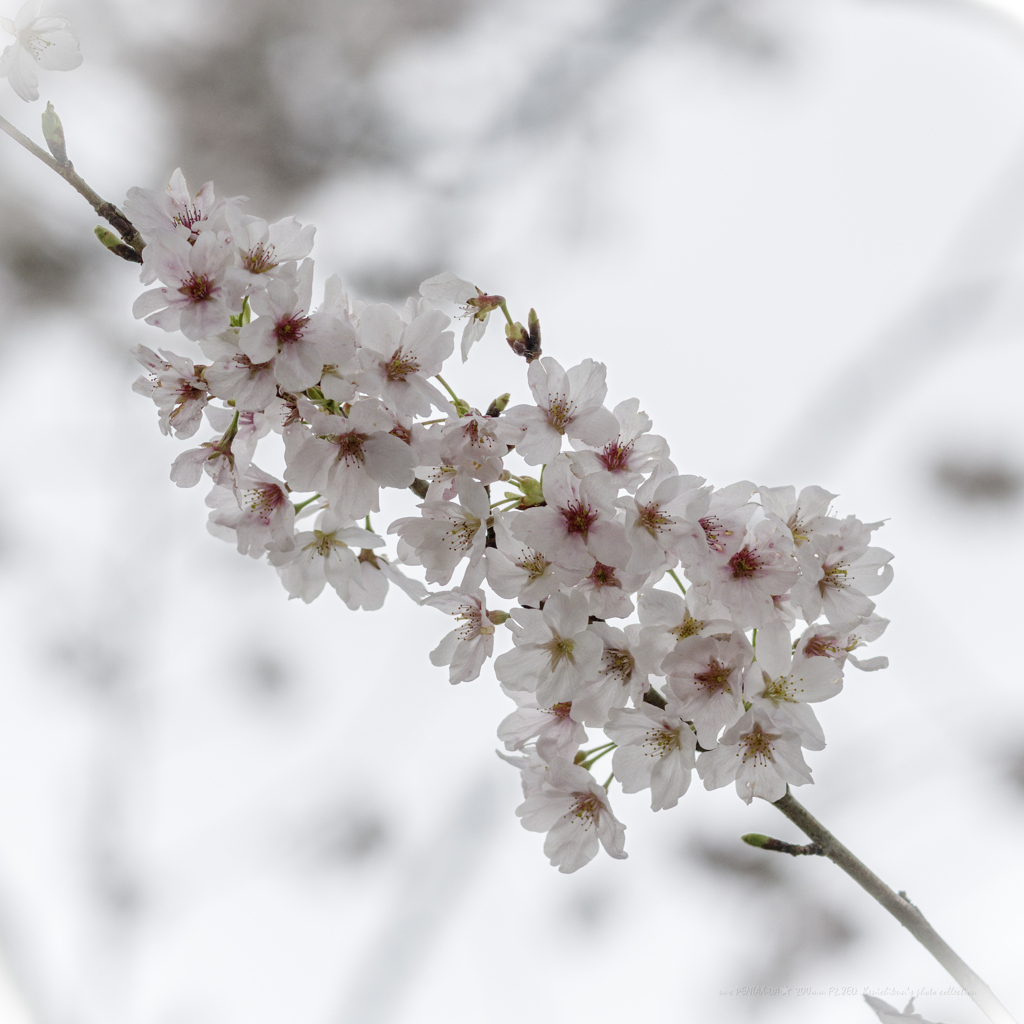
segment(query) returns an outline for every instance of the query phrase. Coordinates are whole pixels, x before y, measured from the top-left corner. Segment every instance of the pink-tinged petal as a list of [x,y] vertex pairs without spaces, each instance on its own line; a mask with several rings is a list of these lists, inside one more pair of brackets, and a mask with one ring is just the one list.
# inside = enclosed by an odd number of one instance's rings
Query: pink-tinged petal
[[265,363],[277,354],[277,340],[275,332],[276,324],[270,316],[257,318],[241,328],[238,335],[238,343],[241,350],[253,363]]
[[393,435],[380,432],[369,437],[363,446],[366,457],[366,473],[384,487],[407,488],[415,478],[416,455],[410,446]]
[[208,299],[200,302],[189,303],[180,309],[180,331],[191,340],[198,341],[219,334],[230,325],[230,313],[222,303],[214,299]]
[[627,539],[624,526],[614,521],[598,520],[589,530],[587,538],[587,548],[598,561],[606,565],[622,568],[626,566],[632,556],[632,549]]
[[597,446],[605,442],[607,438],[617,436],[619,429],[619,425],[613,413],[603,407],[599,407],[575,416],[567,429],[567,434],[581,440],[585,443]]
[[545,421],[530,426],[525,436],[516,442],[516,450],[528,465],[534,466],[551,463],[561,450],[562,442],[562,436],[550,425]]
[[169,290],[164,287],[144,291],[133,303],[132,311],[135,318],[140,319],[167,307],[169,299]]
[[773,620],[760,629],[757,634],[756,651],[757,663],[772,679],[789,673],[792,660],[790,631],[781,621]]
[[323,365],[316,347],[302,339],[285,345],[274,360],[274,372],[277,380],[286,391],[300,392],[318,383],[322,375]]
[[387,304],[372,304],[364,307],[359,316],[359,337],[363,346],[368,347],[383,356],[390,357],[400,346],[405,325],[398,313]]

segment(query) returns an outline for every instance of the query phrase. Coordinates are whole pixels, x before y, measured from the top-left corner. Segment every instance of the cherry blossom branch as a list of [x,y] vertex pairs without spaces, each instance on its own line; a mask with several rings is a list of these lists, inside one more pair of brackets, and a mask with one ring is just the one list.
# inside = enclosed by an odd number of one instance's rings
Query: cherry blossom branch
[[[826,856],[842,869],[898,920],[938,961],[994,1024],[1016,1024],[1015,1019],[980,978],[938,934],[920,911],[901,893],[894,892],[799,803],[787,790],[787,794],[773,804],[777,808],[820,848],[821,855]],[[767,849],[779,849],[773,845],[755,844]],[[801,848],[795,847],[780,852],[793,852]]]
[[145,243],[133,224],[117,206],[98,195],[76,172],[66,153],[62,125],[50,103],[43,115],[44,135],[52,153],[48,153],[0,115],[0,128],[25,149],[40,160],[71,185],[92,207],[97,214],[113,226],[121,236],[121,242],[103,228],[97,228],[97,235],[106,247],[126,261],[142,264],[142,253]]

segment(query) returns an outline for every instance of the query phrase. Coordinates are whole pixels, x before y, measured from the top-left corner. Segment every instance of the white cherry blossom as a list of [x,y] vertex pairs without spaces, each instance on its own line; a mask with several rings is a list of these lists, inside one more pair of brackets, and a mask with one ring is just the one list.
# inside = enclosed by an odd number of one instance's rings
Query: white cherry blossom
[[637,489],[635,496],[617,499],[616,504],[625,509],[626,535],[633,551],[627,568],[635,572],[649,572],[662,567],[672,567],[680,560],[686,565],[693,565],[706,550],[706,535],[700,519],[707,512],[711,490],[700,477],[656,473]]
[[893,569],[888,563],[894,556],[884,549],[870,546],[871,529],[852,516],[840,521],[835,533],[817,534],[797,551],[803,578],[793,588],[792,601],[801,611],[806,621],[814,622],[823,612],[832,626],[849,627],[872,613],[876,604],[869,598],[884,590],[893,579]]
[[208,525],[211,533],[236,542],[239,553],[260,559],[270,547],[282,552],[294,549],[294,536],[295,510],[282,482],[251,465],[238,479],[235,488],[215,486],[205,501],[212,509]]
[[551,559],[567,569],[589,572],[595,560],[608,566],[625,567],[629,561],[632,551],[626,538],[624,526],[615,520],[615,486],[606,474],[591,474],[581,480],[575,476],[567,458],[561,456],[545,468],[543,490],[546,506],[527,509],[514,522],[513,533],[527,545],[545,552]]
[[614,817],[604,788],[584,769],[563,758],[554,758],[543,778],[538,791],[528,797],[516,811],[525,829],[548,833],[543,848],[552,865],[564,873],[571,873],[588,863],[597,853],[599,841],[609,855],[617,859],[625,859],[624,840],[625,827]]
[[873,613],[849,629],[838,629],[827,624],[816,624],[807,627],[799,638],[795,651],[796,656],[805,658],[824,657],[835,659],[840,666],[848,662],[862,671],[876,671],[888,667],[888,658],[882,655],[862,660],[851,653],[859,647],[878,638],[890,621]]
[[301,598],[306,604],[315,599],[329,582],[343,600],[348,597],[354,579],[359,579],[361,575],[355,549],[370,549],[385,545],[383,539],[326,509],[319,514],[313,530],[296,534],[293,548],[287,551],[271,551],[270,561],[276,568],[290,598]]
[[415,455],[410,447],[389,432],[391,421],[380,402],[375,400],[363,400],[353,405],[347,417],[317,413],[311,415],[311,430],[296,423],[284,429],[287,466],[284,479],[292,488],[301,492],[318,492],[324,495],[339,515],[354,520],[379,510],[379,487],[407,487],[414,479]]
[[264,364],[272,361],[275,379],[285,390],[298,392],[319,383],[326,364],[348,366],[354,364],[356,353],[356,337],[351,326],[326,313],[310,313],[312,286],[313,260],[304,260],[297,271],[294,286],[282,279],[271,279],[264,290],[256,292],[251,298],[252,310],[260,315],[239,330],[238,346],[252,364]]
[[572,571],[555,564],[541,552],[525,544],[516,537],[513,531],[517,518],[523,515],[522,511],[510,510],[493,516],[496,547],[485,550],[487,582],[497,595],[507,599],[514,599],[526,606],[536,606],[562,586],[571,586],[579,581],[585,570]]
[[481,590],[454,589],[450,591],[429,595],[422,603],[452,615],[463,623],[444,637],[438,646],[430,654],[431,663],[437,666],[450,665],[449,679],[452,684],[477,679],[484,661],[493,655],[495,620],[506,621],[506,613],[495,613],[492,619],[487,610],[485,596]]
[[815,750],[823,749],[825,745],[824,733],[809,704],[829,699],[842,690],[842,664],[829,657],[794,657],[791,647],[789,630],[779,623],[773,621],[758,631],[755,662],[747,668],[744,684],[744,697],[753,706],[760,709],[775,722],[792,728],[799,733],[804,747]]
[[150,377],[139,377],[132,386],[136,393],[152,399],[157,406],[160,431],[166,435],[172,431],[176,437],[184,439],[195,435],[202,421],[202,414],[210,396],[207,380],[198,373],[191,360],[163,350],[158,355],[145,346],[137,345],[132,350],[132,355],[149,371]]
[[773,520],[764,519],[744,533],[734,532],[727,538],[718,537],[719,549],[713,550],[686,572],[695,583],[708,583],[710,596],[722,602],[730,611],[737,624],[745,627],[762,626],[775,616],[774,596],[787,594],[799,578],[799,568],[791,552],[792,542],[788,530]]
[[41,15],[41,0],[26,0],[13,20],[0,16],[0,26],[7,33],[16,37],[15,42],[6,46],[0,58],[0,77],[7,77],[14,91],[25,101],[38,100],[38,69],[68,71],[77,68],[83,61],[78,39],[70,29],[70,20],[62,15]]
[[483,560],[490,509],[486,491],[478,482],[465,478],[456,482],[459,502],[439,501],[422,503],[420,516],[400,518],[392,523],[387,532],[400,536],[399,554],[406,564],[426,566],[426,582],[447,585],[456,568],[464,558],[468,559],[467,574],[479,566],[481,580],[486,567]]
[[634,793],[651,788],[651,810],[667,809],[675,806],[688,789],[695,764],[697,738],[687,722],[648,703],[640,703],[636,708],[612,710],[603,730],[618,746],[613,755],[612,768],[625,793]]
[[774,803],[785,795],[787,785],[801,785],[812,782],[811,771],[803,758],[799,736],[795,731],[776,725],[760,708],[752,708],[722,736],[718,746],[699,755],[696,764],[697,773],[709,791],[735,782],[737,793],[748,805],[755,796]]
[[587,597],[590,614],[598,619],[625,618],[634,612],[634,605],[630,594],[635,593],[647,581],[648,573],[627,573],[613,566],[596,561],[590,572],[576,584],[578,591]]
[[708,600],[706,587],[691,586],[684,597],[677,593],[653,589],[643,591],[638,597],[638,614],[642,628],[641,643],[651,652],[654,674],[664,674],[661,668],[665,656],[673,650],[680,641],[692,636],[706,636],[720,633],[731,634],[734,625],[727,609],[720,602]]
[[594,622],[589,631],[601,639],[602,647],[601,658],[594,678],[588,682],[581,695],[573,701],[572,717],[590,726],[603,727],[612,709],[624,707],[629,700],[638,706],[649,687],[650,662],[648,654],[639,643],[640,626],[633,624],[623,630],[601,622]]
[[794,542],[798,546],[804,543],[816,532],[834,532],[837,521],[827,516],[830,503],[837,496],[814,485],[802,488],[798,496],[793,486],[769,488],[763,487],[757,488],[763,511],[778,518],[791,532]]
[[743,633],[737,630],[728,638],[691,636],[680,641],[662,663],[662,670],[667,676],[666,694],[669,712],[693,722],[700,745],[708,749],[714,747],[722,729],[735,723],[744,714],[743,697],[744,673],[753,660],[753,650]]
[[669,448],[665,438],[649,434],[652,424],[649,416],[639,408],[639,399],[632,398],[619,403],[612,412],[618,425],[610,429],[604,438],[588,446],[582,440],[570,439],[575,451],[568,455],[580,477],[595,472],[605,472],[610,474],[618,487],[633,492],[642,481],[643,475],[668,456]]
[[287,266],[308,256],[312,248],[316,229],[314,225],[301,225],[295,217],[288,217],[271,224],[259,217],[243,214],[239,206],[232,204],[225,207],[224,214],[236,252],[237,265],[249,284],[260,288],[276,276],[289,276],[286,271]]
[[358,334],[362,370],[360,381],[366,393],[380,397],[388,408],[398,415],[429,415],[433,406],[444,410],[450,405],[428,379],[441,372],[444,360],[451,354],[454,344],[453,333],[445,330],[450,321],[448,317],[436,310],[413,307],[407,310],[407,321],[395,310],[384,303],[365,306],[359,313]]
[[574,700],[582,695],[588,682],[596,679],[604,647],[598,635],[588,629],[588,610],[585,598],[577,593],[554,593],[546,602],[543,610],[516,608],[510,614],[515,647],[496,658],[494,668],[498,680],[512,688],[535,693],[539,706],[552,706],[557,703]]
[[229,327],[231,316],[240,312],[242,287],[227,272],[231,259],[230,249],[219,235],[211,231],[201,233],[193,244],[173,232],[161,230],[144,250],[144,277],[161,280],[165,286],[144,292],[133,304],[133,316],[168,332],[178,330],[194,342],[220,333]]
[[618,432],[619,424],[613,414],[602,406],[607,392],[605,365],[588,359],[566,371],[554,358],[543,357],[529,364],[528,381],[537,406],[518,405],[507,410],[501,418],[504,440],[513,445],[530,466],[551,463],[561,449],[563,437],[574,438],[589,444],[601,444]]
[[497,735],[509,751],[523,750],[530,741],[535,740],[537,753],[544,761],[549,762],[556,757],[563,757],[571,761],[582,744],[587,741],[587,734],[583,724],[574,720],[571,713],[572,702],[561,702],[547,708],[538,705],[532,694],[503,687],[519,706],[499,724]]
[[487,295],[477,287],[449,272],[444,272],[425,281],[420,285],[420,294],[430,300],[456,303],[462,307],[462,316],[467,317],[461,341],[461,360],[466,363],[472,345],[483,337],[491,313],[503,301],[502,297]]

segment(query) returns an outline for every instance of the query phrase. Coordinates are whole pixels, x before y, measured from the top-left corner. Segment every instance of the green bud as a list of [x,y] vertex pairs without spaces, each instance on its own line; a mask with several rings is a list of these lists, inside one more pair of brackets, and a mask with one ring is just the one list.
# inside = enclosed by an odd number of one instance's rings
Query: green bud
[[52,104],[48,101],[46,109],[42,115],[42,131],[49,150],[56,160],[62,165],[68,163],[65,140],[62,124]]
[[99,241],[107,248],[115,251],[119,248],[123,246],[121,239],[107,229],[101,226],[97,226],[94,230],[94,232]]
[[763,848],[774,840],[764,834],[751,833],[741,836],[742,841],[752,846],[759,848]]
[[499,610],[496,610],[487,612],[487,616],[493,625],[500,625],[506,622],[510,618],[509,613]]
[[545,500],[543,494],[542,486],[539,480],[529,477],[520,477],[520,486],[523,496],[520,506],[524,508],[544,504]]
[[582,764],[586,759],[587,755],[587,751],[579,750],[575,756],[573,763],[577,765]]
[[489,417],[496,417],[507,408],[510,398],[510,393],[504,393],[492,401],[488,407],[486,414]]

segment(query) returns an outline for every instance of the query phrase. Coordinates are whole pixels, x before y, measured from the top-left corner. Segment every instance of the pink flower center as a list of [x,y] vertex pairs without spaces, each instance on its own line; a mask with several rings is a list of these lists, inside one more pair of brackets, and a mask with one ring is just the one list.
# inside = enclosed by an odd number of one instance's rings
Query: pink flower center
[[751,551],[748,547],[744,547],[730,558],[728,564],[732,570],[733,579],[750,578],[756,575],[757,571],[762,567],[763,563],[755,551]]
[[600,811],[600,806],[596,796],[592,793],[576,794],[576,803],[566,817],[576,817],[585,831],[589,831],[590,826],[596,824]]
[[816,634],[804,645],[804,657],[831,657],[838,653],[838,648],[836,645],[835,638],[828,635]]
[[548,411],[548,421],[560,434],[564,434],[564,429],[572,415],[572,408],[568,400],[564,396],[559,396],[551,401]]
[[369,436],[353,431],[342,435],[337,435],[334,442],[338,448],[338,459],[350,466],[365,463],[365,456],[363,445]]
[[691,616],[687,614],[683,622],[669,631],[680,640],[697,634],[704,627],[704,622],[696,620]]
[[241,496],[240,504],[247,508],[257,516],[264,525],[268,525],[273,513],[286,502],[287,498],[281,488],[273,484],[266,485],[246,490]]
[[624,649],[606,649],[603,656],[601,674],[616,677],[623,686],[628,684],[635,668],[635,661],[629,651]]
[[293,316],[280,321],[276,325],[274,332],[280,347],[301,340],[306,326],[309,321],[309,317]]
[[203,219],[203,212],[192,205],[187,205],[183,211],[174,216],[173,220],[178,223],[188,228],[191,232],[194,225]]
[[726,530],[720,520],[714,516],[709,516],[699,520],[700,524],[704,531],[709,547],[713,550],[719,553],[724,552],[725,548],[719,538],[723,536],[731,536],[732,531]]
[[560,720],[564,720],[570,716],[572,702],[561,702],[556,704],[547,711]]
[[652,503],[638,509],[638,516],[637,525],[647,530],[652,534],[660,532],[663,526],[670,525],[671,519],[663,513],[658,505]]
[[591,527],[597,518],[597,514],[588,507],[583,505],[581,501],[577,501],[564,508],[558,510],[565,521],[567,532],[571,534],[581,534],[585,540]]
[[748,759],[753,759],[762,766],[766,766],[772,760],[771,745],[774,740],[778,739],[778,734],[764,733],[759,723],[755,723],[751,731],[740,737],[740,746],[744,748],[743,759],[744,764]]
[[243,262],[246,269],[255,274],[262,274],[278,265],[275,256],[275,248],[271,245],[266,245],[261,242],[248,251],[245,256]]
[[599,459],[610,473],[628,469],[628,464],[633,448],[633,442],[623,445],[618,441],[607,444]]
[[589,577],[597,588],[608,587],[616,587],[621,588],[622,584],[617,578],[615,568],[599,562],[597,562]]
[[720,692],[732,693],[729,683],[730,670],[716,659],[711,659],[703,672],[695,673],[694,678],[695,684],[712,694]]
[[402,349],[398,349],[384,366],[386,378],[390,382],[405,382],[408,375],[417,372],[420,368],[417,360],[410,355],[403,353]]
[[206,275],[197,275],[193,272],[190,277],[182,282],[179,292],[187,297],[191,302],[196,303],[209,300],[212,296],[214,285]]

